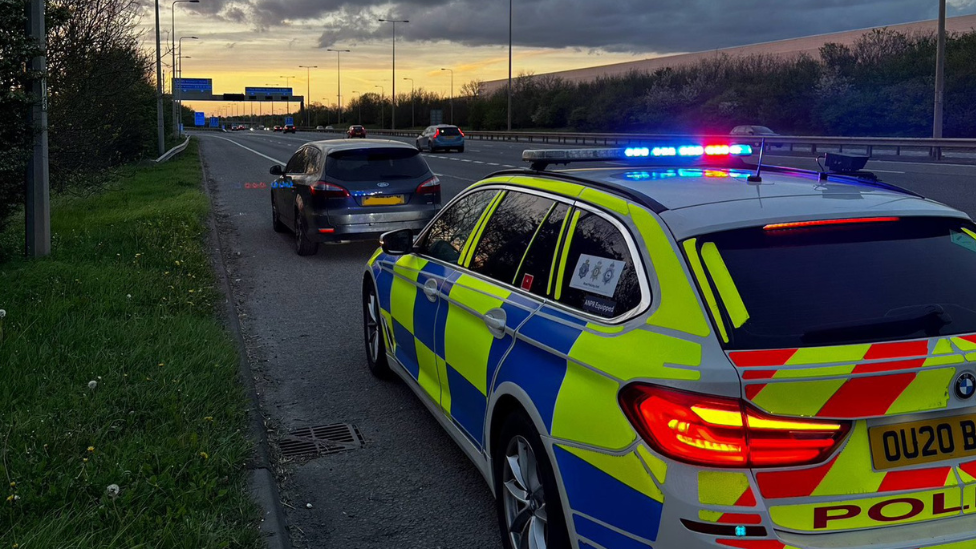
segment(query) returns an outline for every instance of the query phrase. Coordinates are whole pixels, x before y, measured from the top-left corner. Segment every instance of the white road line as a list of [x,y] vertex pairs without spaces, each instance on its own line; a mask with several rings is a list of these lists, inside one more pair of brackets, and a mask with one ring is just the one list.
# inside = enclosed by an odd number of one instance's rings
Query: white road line
[[484,162],[480,161],[473,161],[473,163],[478,164],[484,164]]
[[462,162],[472,162],[471,160],[465,159],[461,159]]
[[503,167],[510,168],[515,168],[515,166],[511,165],[502,165]]
[[501,164],[490,162],[486,164],[488,164],[489,165],[494,166],[498,166]]
[[211,136],[213,137],[227,141],[264,158],[272,161],[280,165],[284,165],[288,162],[273,158],[243,145],[232,140],[224,137],[218,136]]
[[477,181],[479,180],[466,178],[448,174],[442,174],[434,173],[435,176],[440,177],[448,177],[464,181],[473,182]]
[[899,171],[881,170],[874,169],[870,170],[866,170],[869,171],[879,173],[899,174],[903,174],[907,173],[903,171]]

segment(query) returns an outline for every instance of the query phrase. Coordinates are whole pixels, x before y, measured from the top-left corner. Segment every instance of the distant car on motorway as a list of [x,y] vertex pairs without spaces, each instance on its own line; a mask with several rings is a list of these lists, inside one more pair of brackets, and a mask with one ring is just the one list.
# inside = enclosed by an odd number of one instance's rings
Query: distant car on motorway
[[347,137],[350,138],[358,137],[362,138],[366,138],[367,134],[366,129],[361,125],[351,125],[347,131]]
[[329,125],[324,128],[326,130],[333,130],[335,129],[334,126],[330,125]]
[[296,126],[292,125],[287,125],[283,127],[282,133],[296,133]]
[[729,135],[736,136],[756,136],[760,137],[771,136],[775,136],[779,135],[769,128],[764,126],[754,125],[741,125],[733,128]]
[[[972,509],[976,492],[976,284],[976,226],[965,213],[875,179],[768,166],[760,174],[738,157],[752,154],[751,145],[708,141],[647,148],[525,151],[531,169],[497,171],[461,192],[419,233],[386,233],[362,273],[362,307],[366,365],[377,377],[399,375],[491,485],[504,548],[800,549],[970,549],[976,546]],[[612,161],[589,169],[546,170],[547,165]]]
[[441,189],[439,181],[417,150],[408,144],[389,140],[369,140],[358,142],[328,140],[308,143],[299,148],[284,167],[275,164],[269,173],[278,177],[272,185],[271,198],[273,228],[277,232],[294,231],[298,255],[312,255],[317,252],[319,243],[375,238],[387,231],[399,229],[418,231],[439,211],[441,203]]
[[319,125],[314,128],[318,131],[324,130],[327,128],[323,127],[325,126]]
[[418,150],[427,150],[432,153],[442,150],[447,150],[454,149],[460,152],[464,152],[464,134],[458,126],[441,124],[427,127],[416,139],[416,146]]

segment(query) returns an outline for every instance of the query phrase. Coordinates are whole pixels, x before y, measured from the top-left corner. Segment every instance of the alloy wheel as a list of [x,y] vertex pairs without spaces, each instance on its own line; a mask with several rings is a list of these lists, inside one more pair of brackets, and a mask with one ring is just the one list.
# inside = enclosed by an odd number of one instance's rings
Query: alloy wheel
[[502,483],[504,490],[502,495],[504,508],[504,516],[511,546],[517,549],[546,549],[548,540],[548,519],[542,478],[539,472],[537,459],[529,442],[521,436],[514,436],[509,442],[506,450]]

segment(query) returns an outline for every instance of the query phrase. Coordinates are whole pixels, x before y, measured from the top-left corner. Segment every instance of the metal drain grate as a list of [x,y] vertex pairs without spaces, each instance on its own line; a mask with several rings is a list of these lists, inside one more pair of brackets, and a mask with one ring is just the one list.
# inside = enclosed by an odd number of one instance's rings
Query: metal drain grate
[[280,441],[279,446],[283,457],[313,457],[357,449],[365,445],[364,439],[358,428],[350,424],[341,423],[321,426],[303,428],[292,431]]

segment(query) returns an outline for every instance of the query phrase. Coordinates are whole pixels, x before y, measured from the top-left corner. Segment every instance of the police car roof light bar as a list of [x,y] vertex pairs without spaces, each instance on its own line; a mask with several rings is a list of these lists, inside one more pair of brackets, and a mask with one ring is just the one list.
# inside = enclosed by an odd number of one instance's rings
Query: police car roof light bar
[[695,144],[673,145],[669,144],[650,147],[641,146],[621,148],[565,149],[533,150],[524,150],[522,157],[522,161],[529,162],[532,170],[543,171],[549,164],[567,164],[581,162],[625,161],[635,159],[682,159],[694,162],[710,159],[750,156],[752,152],[752,146],[741,144]]

